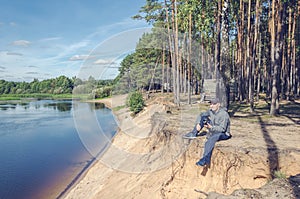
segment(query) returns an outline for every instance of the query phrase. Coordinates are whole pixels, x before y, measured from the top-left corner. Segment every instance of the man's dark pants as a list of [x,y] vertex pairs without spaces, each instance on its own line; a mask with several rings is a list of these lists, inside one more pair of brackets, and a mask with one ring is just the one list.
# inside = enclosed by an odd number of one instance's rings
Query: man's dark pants
[[223,140],[227,140],[231,138],[231,135],[229,135],[229,136],[224,133],[216,133],[208,137],[208,138],[206,142],[204,147],[204,151],[203,158],[200,160],[204,160],[206,164],[210,164],[212,153],[213,150],[216,142],[219,141]]

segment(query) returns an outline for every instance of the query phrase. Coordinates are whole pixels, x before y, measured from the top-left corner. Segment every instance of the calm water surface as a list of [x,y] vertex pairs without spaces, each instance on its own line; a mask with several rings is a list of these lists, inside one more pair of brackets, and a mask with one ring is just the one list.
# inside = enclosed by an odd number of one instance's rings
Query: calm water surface
[[[82,140],[82,133],[93,134],[99,134],[99,125],[107,138],[111,138],[116,133],[117,125],[110,110],[98,104],[67,101],[40,100],[36,101],[11,103],[0,103],[0,110],[0,199],[45,198],[56,198],[72,181],[85,168],[89,165],[93,158],[90,151],[93,150],[99,152],[110,144],[106,141],[92,140],[88,150],[86,146],[87,140]],[[74,120],[74,110],[83,110],[80,120],[84,120],[84,124]],[[95,117],[97,122],[89,118],[91,115]],[[80,133],[77,131],[80,127]],[[92,121],[90,125],[88,121]],[[85,126],[87,128],[85,133]]]

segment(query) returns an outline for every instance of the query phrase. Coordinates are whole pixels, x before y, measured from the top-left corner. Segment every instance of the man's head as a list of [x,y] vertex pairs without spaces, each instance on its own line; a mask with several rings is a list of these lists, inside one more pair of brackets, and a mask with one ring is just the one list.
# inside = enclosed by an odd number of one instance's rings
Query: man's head
[[220,106],[220,100],[217,98],[213,98],[210,102],[210,109],[215,112],[219,110]]

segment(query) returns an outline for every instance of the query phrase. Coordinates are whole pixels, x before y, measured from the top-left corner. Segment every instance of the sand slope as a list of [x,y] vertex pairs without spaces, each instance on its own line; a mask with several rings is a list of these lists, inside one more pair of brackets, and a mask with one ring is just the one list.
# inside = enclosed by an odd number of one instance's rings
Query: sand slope
[[[206,105],[195,103],[191,105],[183,105],[178,109],[166,98],[156,97],[147,101],[147,108],[136,117],[132,117],[127,109],[123,108],[114,112],[119,121],[120,132],[114,138],[112,144],[105,154],[95,162],[85,175],[62,197],[67,199],[74,198],[102,199],[123,198],[203,198],[221,198],[231,194],[242,194],[234,190],[255,189],[263,198],[274,197],[265,190],[280,194],[292,199],[298,190],[286,180],[276,181],[273,186],[261,188],[273,178],[274,170],[279,170],[288,177],[293,176],[295,180],[300,171],[300,147],[298,143],[300,139],[300,134],[295,132],[299,131],[299,116],[291,119],[285,117],[275,118],[265,118],[258,116],[254,122],[243,120],[244,115],[236,113],[231,119],[233,138],[227,141],[218,142],[214,150],[212,162],[210,168],[203,168],[195,165],[202,154],[203,150],[204,137],[191,141],[181,139],[182,135],[190,130],[198,113],[205,109]],[[110,99],[101,100],[113,109],[124,104],[127,96],[116,96]],[[244,192],[244,198],[253,192]],[[235,197],[243,198],[239,195]],[[280,190],[276,185],[282,188]]]

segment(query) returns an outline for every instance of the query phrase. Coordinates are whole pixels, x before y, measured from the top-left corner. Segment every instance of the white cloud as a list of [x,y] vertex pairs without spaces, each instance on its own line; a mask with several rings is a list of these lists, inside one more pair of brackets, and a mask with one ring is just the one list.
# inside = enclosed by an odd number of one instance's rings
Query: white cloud
[[53,41],[63,39],[60,37],[50,37],[48,38],[44,38],[39,41],[43,41],[41,42],[49,41]]
[[95,61],[94,64],[103,65],[110,65],[115,64],[112,60],[108,59],[99,59]]
[[13,40],[12,45],[17,46],[22,46],[26,47],[30,45],[32,43],[30,41],[24,40],[16,40],[18,41],[14,41]]
[[[78,42],[71,45],[62,45],[60,46],[61,52],[52,59],[56,59],[59,60],[61,59],[70,60],[70,56],[72,59],[72,56],[76,53],[81,52],[83,48],[87,47],[89,45],[89,41],[88,40],[84,40],[79,42]],[[73,59],[72,61],[74,61]]]
[[73,61],[79,61],[87,59],[89,56],[90,55],[75,55],[73,56],[68,60]]
[[85,47],[89,45],[89,41],[88,40],[84,40],[73,44],[69,47],[68,48],[67,50],[70,51],[76,51],[78,49]]

